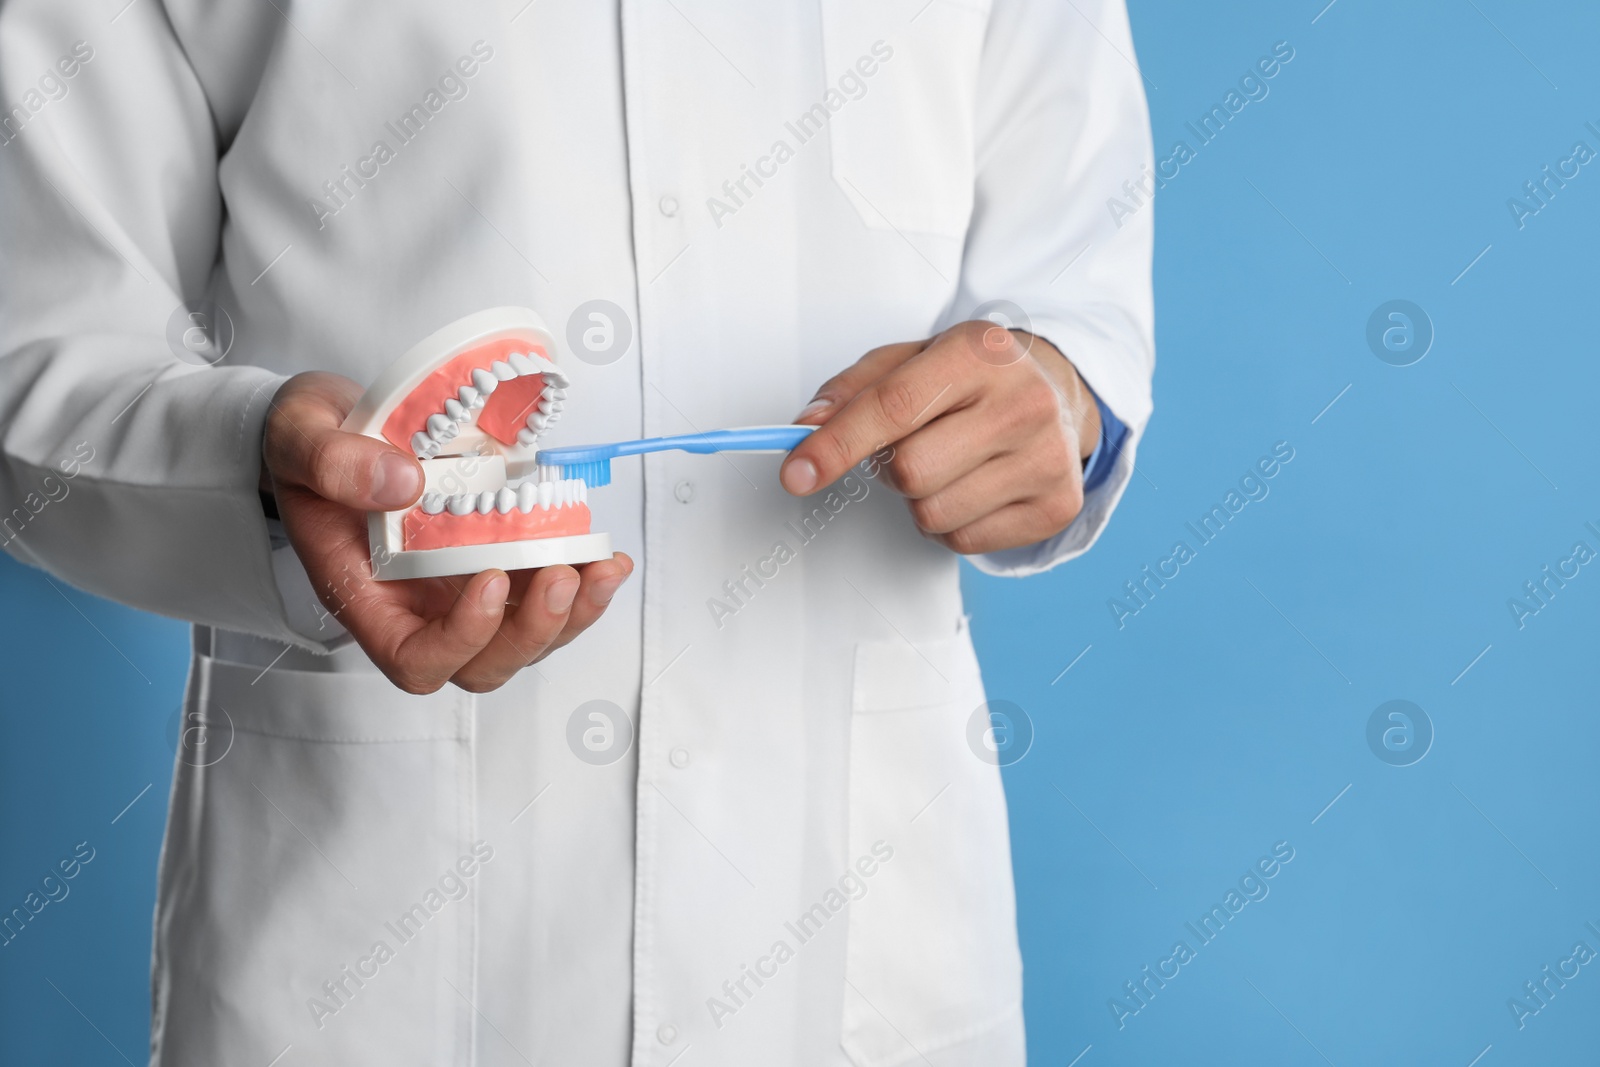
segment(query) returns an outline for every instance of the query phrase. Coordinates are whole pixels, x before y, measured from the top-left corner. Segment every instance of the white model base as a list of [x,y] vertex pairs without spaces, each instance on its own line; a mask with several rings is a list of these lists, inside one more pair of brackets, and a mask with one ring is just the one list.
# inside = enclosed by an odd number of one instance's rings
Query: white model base
[[605,532],[484,544],[467,545],[393,553],[378,549],[373,558],[375,577],[380,580],[391,580],[475,574],[490,569],[510,571],[564,564],[579,564],[612,558],[611,537]]

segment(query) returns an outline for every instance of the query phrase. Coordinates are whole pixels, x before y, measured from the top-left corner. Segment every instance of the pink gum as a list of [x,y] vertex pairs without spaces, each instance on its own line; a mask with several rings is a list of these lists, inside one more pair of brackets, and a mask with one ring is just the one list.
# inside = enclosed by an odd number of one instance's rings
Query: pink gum
[[[426,422],[429,416],[443,411],[445,399],[456,397],[461,386],[471,384],[471,372],[475,369],[487,369],[495,361],[505,361],[512,352],[547,354],[524,340],[510,338],[487,343],[462,352],[437,368],[399,403],[384,423],[383,436],[398,448],[410,452],[412,436],[418,431],[426,429]],[[509,439],[498,433],[490,434],[503,444],[512,445],[518,426],[511,429]],[[487,434],[491,428],[478,423]]]
[[402,527],[403,549],[409,551],[466,545],[483,544],[585,534],[590,532],[591,514],[586,504],[577,504],[549,509],[535,508],[527,514],[515,509],[504,514],[494,511],[484,514],[475,512],[459,516],[446,512],[430,515],[416,507],[406,514]]

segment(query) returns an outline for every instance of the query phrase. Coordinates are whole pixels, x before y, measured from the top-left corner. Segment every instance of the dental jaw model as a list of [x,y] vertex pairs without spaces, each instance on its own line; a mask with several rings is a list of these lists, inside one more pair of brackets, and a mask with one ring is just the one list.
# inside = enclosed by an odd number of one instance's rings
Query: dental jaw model
[[343,429],[380,439],[416,455],[425,470],[425,489],[419,504],[407,510],[369,513],[369,533],[375,577],[383,580],[469,574],[491,568],[510,570],[605,560],[613,555],[609,534],[591,532],[587,485],[581,479],[556,477],[557,471],[534,464],[539,442],[564,411],[569,380],[554,362],[555,342],[536,314],[521,308],[495,308],[463,318],[424,339],[378,376],[346,419]]

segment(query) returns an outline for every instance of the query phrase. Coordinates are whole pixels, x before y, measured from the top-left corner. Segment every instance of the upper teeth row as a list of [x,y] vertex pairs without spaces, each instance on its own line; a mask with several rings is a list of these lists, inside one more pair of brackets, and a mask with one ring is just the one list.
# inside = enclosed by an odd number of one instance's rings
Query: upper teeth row
[[445,399],[443,411],[429,415],[424,428],[413,435],[413,451],[419,458],[430,458],[438,454],[446,443],[458,435],[501,382],[528,375],[544,374],[546,387],[535,412],[528,417],[527,426],[518,432],[518,443],[527,446],[533,445],[549,425],[558,421],[563,410],[569,379],[549,359],[537,352],[510,354],[506,361],[494,361],[488,369],[473,369],[471,376],[472,384],[460,386],[457,397]]
[[535,507],[545,510],[587,503],[587,485],[581,478],[539,482],[526,480],[503,487],[497,491],[487,490],[477,493],[461,493],[448,495],[435,491],[425,492],[419,504],[425,514],[435,515],[445,511],[458,516],[474,513],[487,515],[492,511],[505,515],[514,509],[527,514]]

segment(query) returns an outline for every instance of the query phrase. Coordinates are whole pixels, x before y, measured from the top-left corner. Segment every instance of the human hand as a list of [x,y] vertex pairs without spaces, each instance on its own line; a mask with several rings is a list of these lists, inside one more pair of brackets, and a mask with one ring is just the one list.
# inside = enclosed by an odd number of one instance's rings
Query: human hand
[[981,320],[960,323],[931,340],[887,345],[872,351],[823,385],[795,421],[821,427],[791,452],[779,474],[786,490],[804,496],[834,482],[859,461],[890,446],[894,452],[884,467],[890,486],[907,497],[916,526],[926,535],[965,555],[1034,544],[1066,529],[1082,508],[1082,463],[1095,449],[1101,431],[1099,413],[1090,391],[1061,352],[1043,339]]
[[366,512],[407,508],[419,499],[423,486],[422,468],[414,457],[386,443],[339,428],[363,391],[356,382],[331,373],[309,372],[291,377],[277,392],[266,425],[263,454],[262,488],[273,493],[287,534],[321,600],[389,679],[409,693],[430,693],[450,681],[473,693],[499,688],[520,670],[570,641],[597,620],[634,565],[626,554],[574,568],[562,565],[511,573],[492,569],[473,576],[381,581],[372,578]]

